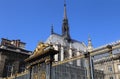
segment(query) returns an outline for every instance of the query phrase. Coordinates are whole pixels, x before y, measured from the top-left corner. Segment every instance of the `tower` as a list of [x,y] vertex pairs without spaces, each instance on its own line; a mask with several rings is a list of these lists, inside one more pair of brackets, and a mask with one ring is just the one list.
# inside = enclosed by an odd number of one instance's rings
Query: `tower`
[[88,50],[89,52],[93,50],[93,48],[90,36],[88,36]]
[[66,6],[66,1],[64,0],[64,15],[62,27],[62,35],[64,38],[65,39],[69,41],[70,39],[69,27],[67,15]]

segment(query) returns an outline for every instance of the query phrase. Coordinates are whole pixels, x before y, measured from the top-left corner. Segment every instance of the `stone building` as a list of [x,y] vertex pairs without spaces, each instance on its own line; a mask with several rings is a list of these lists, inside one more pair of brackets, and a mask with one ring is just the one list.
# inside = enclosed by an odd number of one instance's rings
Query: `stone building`
[[[65,59],[69,59],[76,56],[84,54],[85,51],[86,53],[87,47],[84,43],[85,42],[76,41],[78,40],[72,39],[72,38],[70,34],[70,29],[67,16],[66,9],[66,4],[64,4],[64,14],[62,26],[62,34],[58,34],[54,32],[53,27],[51,31],[51,35],[50,35],[45,43],[48,43],[53,45],[54,49],[59,51],[59,53],[54,56],[55,62],[57,63],[58,61],[62,61],[61,62],[65,60]],[[86,72],[85,63],[85,59],[80,59],[78,60],[72,61],[64,64],[58,65],[60,66],[53,67],[53,78],[51,79],[80,79],[78,78],[82,79],[86,79]]]
[[[64,14],[62,26],[62,34],[58,34],[54,32],[53,27],[53,25],[51,31],[51,35],[50,35],[45,43],[47,43],[52,44],[55,50],[59,51],[59,53],[54,56],[55,61],[54,62],[56,63],[60,61],[62,62],[63,61],[67,59],[70,59],[76,56],[83,55],[88,51],[92,51],[93,49],[92,43],[90,38],[89,36],[88,42],[88,46],[83,43],[85,42],[76,41],[78,40],[72,39],[72,38],[70,34],[70,29],[68,21],[66,8],[66,4],[64,4]],[[87,79],[87,72],[88,74],[87,70],[88,64],[86,63],[86,59],[84,58],[76,60],[75,60],[67,63],[56,66],[55,66],[51,69],[53,69],[53,75],[52,79]],[[99,78],[104,79],[104,75],[103,71],[99,70],[95,70],[97,69],[93,70],[95,73],[95,74],[98,78],[94,77],[96,78],[94,79],[99,79]]]
[[[119,48],[114,50],[110,49],[112,50],[110,52],[106,52],[105,54],[98,55],[94,57],[94,68],[98,70],[102,70],[104,73],[104,75],[105,79],[120,79],[120,49]],[[111,44],[107,44],[110,45],[114,46],[116,44],[120,43],[120,41],[118,41],[116,42]],[[97,49],[98,50],[105,47],[106,46],[107,46],[106,44],[105,46],[101,46],[101,47],[94,49],[96,50]]]
[[20,41],[21,40],[11,40],[3,38],[1,39],[0,50],[0,77],[7,77],[12,75],[16,73],[20,73],[24,71],[25,69],[25,64],[24,59],[25,59],[30,56],[31,52],[31,51],[26,50],[25,47],[25,43]]
[[[14,77],[12,79],[44,79],[88,79],[87,76],[88,73],[87,70],[88,65],[86,63],[86,59],[84,58],[72,61],[62,64],[56,66],[52,66],[52,74],[50,74],[51,70],[50,65],[46,64],[46,59],[44,59],[47,55],[51,54],[51,51],[47,52],[47,54],[45,54],[44,53],[44,51],[42,52],[40,47],[43,46],[44,48],[44,44],[42,44],[40,43],[34,51],[34,53],[26,60],[28,64],[30,67],[27,73],[25,71],[25,74],[20,76]],[[78,40],[72,39],[72,38],[70,34],[70,30],[67,16],[66,9],[66,2],[64,5],[64,14],[62,26],[62,34],[58,34],[54,32],[53,27],[53,25],[51,29],[51,34],[45,42],[45,47],[47,44],[52,45],[55,51],[58,51],[58,53],[54,55],[53,59],[54,59],[53,63],[51,64],[54,64],[60,61],[60,62],[64,62],[64,60],[73,58],[74,57],[81,55],[84,55],[85,52],[90,51],[93,49],[90,37],[88,41],[88,46],[85,45],[84,42],[76,41]],[[97,79],[104,79],[104,75],[103,71],[95,70],[95,75],[99,78],[94,78]],[[45,49],[47,48],[44,49],[46,50],[49,48]],[[36,54],[38,53],[38,55]],[[37,53],[36,52],[37,50]],[[42,57],[43,56],[43,59]]]

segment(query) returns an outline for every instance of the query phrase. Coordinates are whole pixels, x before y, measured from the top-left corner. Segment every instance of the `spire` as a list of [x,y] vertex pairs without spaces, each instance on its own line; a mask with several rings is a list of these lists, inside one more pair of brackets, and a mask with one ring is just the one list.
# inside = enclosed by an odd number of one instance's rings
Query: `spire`
[[53,25],[52,23],[51,30],[51,34],[55,33],[54,32]]
[[64,39],[69,40],[70,40],[70,39],[69,26],[67,16],[66,4],[66,0],[64,0],[64,15],[62,27],[62,37],[63,35]]
[[92,42],[89,34],[88,39],[88,50],[89,52],[93,50],[93,47]]
[[67,19],[67,15],[66,6],[66,0],[64,0],[64,19]]

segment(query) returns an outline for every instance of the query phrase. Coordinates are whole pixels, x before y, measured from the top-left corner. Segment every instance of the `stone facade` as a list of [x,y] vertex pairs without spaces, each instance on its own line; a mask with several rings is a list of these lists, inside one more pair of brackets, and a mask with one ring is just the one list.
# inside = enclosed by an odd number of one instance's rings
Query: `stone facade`
[[115,49],[117,50],[112,50],[110,54],[110,52],[107,53],[107,52],[104,54],[99,55],[95,57],[94,58],[94,68],[98,70],[102,70],[104,73],[104,75],[105,79],[120,79],[120,49]]
[[13,75],[13,74],[23,72],[25,69],[25,64],[24,60],[28,57],[30,56],[31,52],[32,51],[25,50],[24,47],[25,43],[24,43],[19,40],[10,40],[3,38],[2,39],[0,47],[0,77],[7,77]]

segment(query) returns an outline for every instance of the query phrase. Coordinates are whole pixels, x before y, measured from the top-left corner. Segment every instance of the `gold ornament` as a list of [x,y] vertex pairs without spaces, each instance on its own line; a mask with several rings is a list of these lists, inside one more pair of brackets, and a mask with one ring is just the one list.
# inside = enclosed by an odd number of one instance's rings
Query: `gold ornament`
[[43,71],[40,76],[40,79],[46,79],[46,75],[45,71]]

